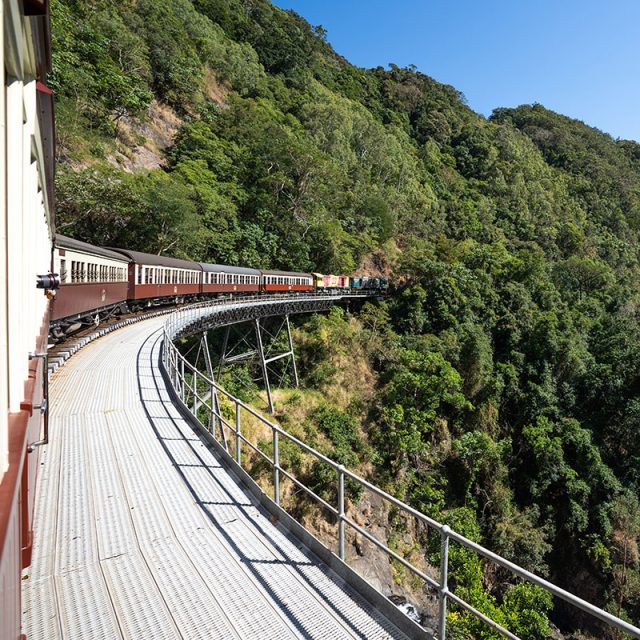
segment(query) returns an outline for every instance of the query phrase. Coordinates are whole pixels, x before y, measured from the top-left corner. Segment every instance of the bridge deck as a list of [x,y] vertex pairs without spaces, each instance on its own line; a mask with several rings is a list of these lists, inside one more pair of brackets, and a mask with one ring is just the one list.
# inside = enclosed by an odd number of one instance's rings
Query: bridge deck
[[85,640],[192,638],[212,639],[345,638],[404,638],[403,634],[305,548],[266,516],[186,423],[170,402],[158,366],[161,319],[155,318],[118,330],[88,345],[55,375],[51,385],[52,406],[50,443],[43,454],[38,485],[33,562],[23,583],[24,629],[30,640],[59,638]]

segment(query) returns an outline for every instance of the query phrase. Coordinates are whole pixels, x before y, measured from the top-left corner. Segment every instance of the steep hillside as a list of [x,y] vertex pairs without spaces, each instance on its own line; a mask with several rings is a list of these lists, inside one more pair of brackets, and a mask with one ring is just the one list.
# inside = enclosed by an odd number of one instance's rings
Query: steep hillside
[[[412,68],[358,69],[333,52],[321,30],[263,0],[52,0],[54,71],[49,83],[56,90],[59,165],[57,183],[59,229],[92,242],[250,266],[348,272],[360,266],[389,273],[397,287],[390,301],[353,319],[328,318],[323,330],[355,344],[372,393],[364,404],[341,397],[337,406],[303,402],[297,410],[326,443],[339,436],[333,448],[424,511],[446,521],[526,567],[539,571],[621,616],[640,618],[640,437],[640,297],[639,292],[640,144],[622,141],[534,104],[496,111],[488,120],[468,109],[461,94]],[[528,638],[546,637],[549,603],[537,591],[505,586],[505,578],[461,553],[452,568],[460,593]],[[339,366],[328,341],[306,362],[309,372],[322,364],[324,380]],[[451,619],[461,638],[494,638],[461,614]],[[556,610],[552,618],[567,629],[585,622]],[[313,342],[318,325],[298,330],[301,349]],[[306,376],[310,395],[321,377]]]

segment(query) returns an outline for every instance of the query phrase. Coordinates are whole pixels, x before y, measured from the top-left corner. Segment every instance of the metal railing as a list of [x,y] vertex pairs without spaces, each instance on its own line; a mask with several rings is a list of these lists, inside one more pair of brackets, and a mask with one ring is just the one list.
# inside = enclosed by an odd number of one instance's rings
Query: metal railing
[[[204,314],[215,313],[216,306],[225,305],[224,301],[214,304],[199,305],[173,313],[165,324],[162,354],[162,364],[174,390],[183,404],[203,428],[207,429],[229,451],[228,442],[235,440],[235,462],[243,469],[242,448],[243,444],[271,466],[273,474],[273,501],[280,505],[280,477],[285,477],[333,515],[337,520],[338,557],[345,561],[345,525],[350,527],[438,592],[438,640],[445,640],[448,602],[452,602],[482,621],[506,638],[517,640],[521,639],[455,594],[448,586],[449,560],[449,544],[453,541],[514,574],[520,578],[549,592],[554,596],[634,638],[640,638],[640,628],[622,620],[498,555],[415,509],[329,458],[286,431],[234,396],[198,370],[180,352],[172,340]],[[345,483],[346,479],[369,491],[440,534],[440,557],[439,580],[433,578],[417,567],[347,515],[345,511]],[[279,446],[282,440],[286,440],[330,467],[335,473],[337,502],[334,506],[280,465]],[[242,411],[248,413],[271,431],[272,457],[263,451],[242,433]],[[213,401],[214,393],[220,394],[227,399],[233,418],[225,418],[219,404]],[[264,297],[236,300],[231,304],[250,304],[264,301]],[[199,418],[204,411],[205,419]]]

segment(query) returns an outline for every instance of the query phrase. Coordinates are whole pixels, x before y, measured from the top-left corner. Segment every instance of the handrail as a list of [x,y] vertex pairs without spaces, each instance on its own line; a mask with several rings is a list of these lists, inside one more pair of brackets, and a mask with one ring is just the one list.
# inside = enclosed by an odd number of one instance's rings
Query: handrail
[[[337,518],[339,559],[345,560],[345,525],[352,528],[439,592],[438,640],[445,640],[447,604],[450,600],[490,626],[504,637],[516,640],[520,638],[475,608],[449,589],[447,580],[448,572],[449,542],[454,541],[531,583],[613,627],[640,640],[640,628],[622,620],[485,548],[410,506],[321,453],[286,431],[231,394],[192,365],[180,352],[173,341],[182,332],[203,317],[214,314],[220,307],[236,304],[248,305],[265,302],[265,298],[257,296],[233,301],[227,300],[197,304],[176,312],[165,322],[161,362],[165,372],[177,395],[203,428],[219,419],[224,440],[227,436],[225,426],[235,438],[235,461],[242,468],[242,442],[244,442],[270,464],[273,470],[274,502],[280,504],[279,480],[281,472]],[[345,514],[344,504],[345,492],[345,478],[374,493],[394,506],[441,534],[440,580],[436,581],[410,562],[394,551],[372,533],[356,523]],[[331,505],[280,465],[278,447],[280,437],[284,438],[315,458],[331,467],[336,472],[337,490],[337,506]],[[247,412],[272,431],[273,457],[262,451],[242,434],[241,411]],[[199,383],[223,395],[235,409],[235,424],[229,423],[215,408],[212,392],[209,397],[211,404],[198,395]],[[312,294],[304,296],[276,296],[267,300],[275,302],[294,302],[300,299],[327,299],[327,294]],[[209,413],[204,423],[198,418],[198,411],[204,408]],[[344,297],[367,297],[360,294],[332,295],[336,301]],[[186,380],[185,375],[191,375],[191,382]],[[191,390],[191,398],[184,390]],[[216,429],[211,429],[214,438]]]

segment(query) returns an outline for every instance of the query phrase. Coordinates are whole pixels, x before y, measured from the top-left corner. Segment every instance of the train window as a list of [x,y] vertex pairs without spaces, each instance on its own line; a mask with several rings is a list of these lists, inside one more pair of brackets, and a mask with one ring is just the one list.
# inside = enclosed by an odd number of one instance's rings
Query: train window
[[60,279],[61,283],[65,283],[66,281],[66,260],[62,259],[61,258],[60,265]]

